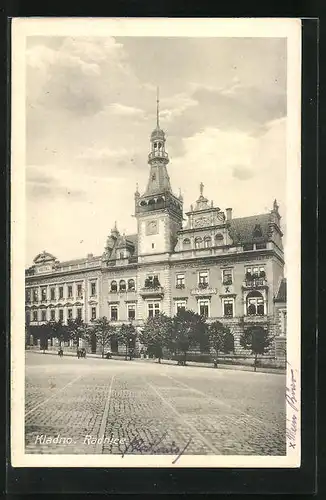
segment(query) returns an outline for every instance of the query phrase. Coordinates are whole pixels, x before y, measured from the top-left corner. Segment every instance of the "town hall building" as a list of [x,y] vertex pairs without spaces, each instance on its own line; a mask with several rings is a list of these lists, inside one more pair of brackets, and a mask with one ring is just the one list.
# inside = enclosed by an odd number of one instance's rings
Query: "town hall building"
[[159,123],[159,114],[157,110],[157,125],[150,136],[150,151],[148,156],[149,172],[147,186],[134,194],[135,215],[137,222],[137,231],[132,235],[121,234],[116,222],[107,238],[102,255],[96,256],[89,254],[85,258],[61,262],[48,252],[43,252],[36,256],[31,267],[25,272],[26,304],[26,324],[39,325],[51,320],[66,322],[70,318],[81,318],[87,323],[104,315],[115,325],[131,322],[138,329],[142,327],[146,318],[163,312],[171,317],[181,308],[190,309],[206,317],[208,321],[218,320],[228,326],[234,336],[236,352],[240,350],[239,337],[246,327],[254,324],[263,327],[275,335],[279,353],[284,352],[286,329],[286,281],[284,277],[284,257],[279,208],[275,199],[269,212],[248,217],[234,218],[230,207],[222,210],[204,196],[204,183],[200,184],[198,198],[185,213],[182,195],[173,193],[168,171],[169,157],[166,148],[166,136]]

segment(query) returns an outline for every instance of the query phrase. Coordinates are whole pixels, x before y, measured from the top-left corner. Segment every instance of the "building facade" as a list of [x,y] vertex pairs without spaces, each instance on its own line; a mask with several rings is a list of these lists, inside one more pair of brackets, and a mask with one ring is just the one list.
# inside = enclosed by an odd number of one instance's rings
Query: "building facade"
[[147,317],[163,312],[172,317],[181,308],[190,309],[207,317],[207,321],[218,320],[229,326],[234,336],[236,352],[241,352],[239,337],[246,327],[255,324],[267,329],[284,343],[286,336],[280,314],[286,313],[286,298],[281,302],[280,289],[284,290],[286,283],[284,277],[284,258],[279,209],[276,199],[268,213],[239,218],[233,218],[231,207],[223,211],[204,196],[204,186],[201,182],[198,198],[185,214],[182,195],[173,194],[167,167],[169,162],[164,131],[160,127],[157,113],[157,125],[150,137],[150,151],[148,156],[149,176],[145,190],[141,194],[137,188],[134,196],[137,233],[130,235],[120,234],[116,222],[108,236],[102,256],[90,254],[84,259],[60,262],[51,253],[43,252],[36,256],[31,267],[26,270],[26,324],[39,325],[51,320],[60,320],[64,323],[70,318],[81,317],[86,323],[105,315],[115,325],[130,322],[140,329]]

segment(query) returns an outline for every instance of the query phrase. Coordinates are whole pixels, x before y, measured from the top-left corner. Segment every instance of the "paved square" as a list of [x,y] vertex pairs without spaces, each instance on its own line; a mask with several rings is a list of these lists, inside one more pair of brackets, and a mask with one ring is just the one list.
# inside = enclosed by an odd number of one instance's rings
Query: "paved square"
[[26,358],[25,437],[26,453],[61,454],[124,454],[176,454],[176,449],[184,450],[185,454],[250,455],[286,455],[285,429],[286,425],[285,398],[285,375],[170,365],[137,360],[130,361],[106,360],[91,358],[81,359],[28,352]]

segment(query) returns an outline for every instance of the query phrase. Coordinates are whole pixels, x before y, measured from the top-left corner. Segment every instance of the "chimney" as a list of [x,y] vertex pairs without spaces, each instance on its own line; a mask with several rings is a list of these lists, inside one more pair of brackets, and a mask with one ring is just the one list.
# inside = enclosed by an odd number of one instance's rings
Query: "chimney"
[[230,221],[232,218],[232,208],[226,208],[226,217],[227,221]]

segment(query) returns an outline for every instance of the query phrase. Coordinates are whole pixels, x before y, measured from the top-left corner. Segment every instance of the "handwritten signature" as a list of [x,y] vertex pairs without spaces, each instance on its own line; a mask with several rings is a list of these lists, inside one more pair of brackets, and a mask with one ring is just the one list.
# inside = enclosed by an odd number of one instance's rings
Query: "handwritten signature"
[[184,453],[187,448],[191,442],[192,438],[190,437],[183,448],[181,448],[173,441],[168,445],[162,444],[163,439],[166,437],[167,433],[163,434],[163,435],[152,442],[145,442],[143,438],[135,437],[126,446],[122,454],[122,458],[127,454],[136,451],[141,452],[139,453],[149,452],[152,454],[171,454],[176,456],[172,462],[174,465]]
[[289,444],[289,448],[296,449],[296,441],[298,429],[298,421],[299,403],[297,397],[297,381],[294,370],[288,362],[290,369],[290,384],[286,388],[286,402],[290,409],[290,418],[287,418],[286,436]]

